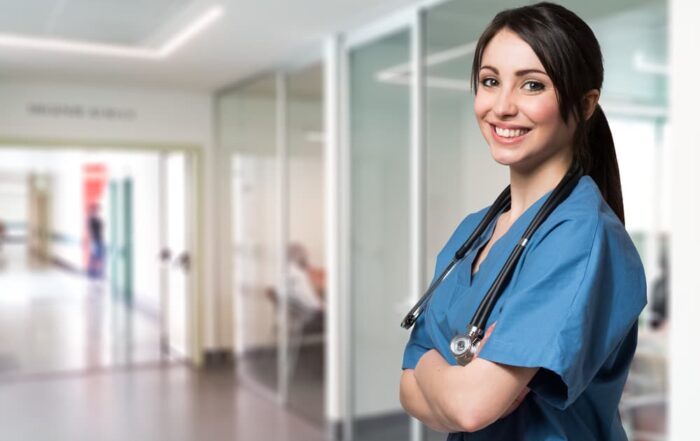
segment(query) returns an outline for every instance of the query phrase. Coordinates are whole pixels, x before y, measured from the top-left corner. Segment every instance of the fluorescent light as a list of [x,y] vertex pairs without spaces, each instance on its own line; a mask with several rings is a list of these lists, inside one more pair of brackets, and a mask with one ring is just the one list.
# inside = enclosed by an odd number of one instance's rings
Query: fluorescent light
[[202,31],[221,16],[223,13],[223,8],[219,6],[214,6],[208,10],[165,43],[158,51],[159,55],[166,57],[175,51]]
[[[474,52],[476,47],[476,41],[431,54],[425,58],[424,66],[431,67],[446,63],[453,60],[468,56]],[[403,85],[410,85],[412,80],[412,67],[410,63],[402,63],[383,70],[379,72],[375,75],[375,79],[380,82],[385,83]],[[444,89],[462,91],[471,91],[471,85],[469,81],[426,75],[425,82],[427,87]]]
[[640,72],[653,74],[660,75],[669,75],[670,69],[667,64],[655,63],[649,62],[641,51],[637,51],[634,55],[634,68]]
[[219,6],[213,6],[174,35],[157,49],[151,49],[140,47],[94,43],[85,41],[54,38],[41,38],[10,34],[0,34],[0,46],[15,48],[42,50],[97,55],[149,59],[161,59],[169,56],[205,29],[223,14],[223,8]]
[[124,46],[75,41],[53,38],[41,38],[31,37],[9,34],[0,34],[0,46],[16,48],[45,50],[63,52],[84,53],[88,54],[139,58],[156,58],[154,51],[140,48],[136,48]]

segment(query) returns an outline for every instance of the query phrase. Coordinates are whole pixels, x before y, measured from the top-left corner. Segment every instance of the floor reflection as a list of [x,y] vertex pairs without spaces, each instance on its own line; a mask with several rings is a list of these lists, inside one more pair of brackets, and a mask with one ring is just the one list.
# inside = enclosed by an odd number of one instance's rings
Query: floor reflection
[[5,244],[0,257],[0,379],[11,377],[72,371],[86,371],[136,364],[168,361],[161,356],[159,338],[159,326],[157,321],[113,299],[106,283],[90,281],[86,277],[49,265],[43,264],[28,256],[24,244]]

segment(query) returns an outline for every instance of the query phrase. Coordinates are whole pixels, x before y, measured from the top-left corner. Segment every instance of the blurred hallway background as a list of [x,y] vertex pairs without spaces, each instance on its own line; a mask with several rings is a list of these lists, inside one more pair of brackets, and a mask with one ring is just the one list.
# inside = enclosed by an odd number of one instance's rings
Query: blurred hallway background
[[[435,256],[461,217],[488,204],[507,183],[507,171],[493,162],[474,119],[469,79],[475,41],[497,11],[529,3],[509,0],[314,0],[254,2],[195,0],[147,0],[140,2],[69,0],[0,1],[0,312],[0,440],[255,440],[434,441],[446,439],[405,415],[397,399],[401,356],[408,335],[398,323],[431,278]],[[601,102],[613,130],[621,172],[628,230],[644,262],[650,303],[640,318],[639,345],[619,411],[631,441],[691,440],[696,430],[691,404],[700,391],[695,335],[700,335],[696,249],[700,243],[695,227],[700,221],[700,146],[693,129],[695,104],[700,98],[693,76],[700,68],[693,54],[700,39],[694,20],[700,6],[690,0],[558,1],[587,20],[601,42],[606,71]]]

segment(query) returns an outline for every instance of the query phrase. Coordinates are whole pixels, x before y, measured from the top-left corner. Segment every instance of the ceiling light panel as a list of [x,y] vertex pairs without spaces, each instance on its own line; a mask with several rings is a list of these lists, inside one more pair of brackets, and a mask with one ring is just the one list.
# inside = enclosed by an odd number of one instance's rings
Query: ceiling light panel
[[15,0],[0,0],[0,34],[18,34],[25,37],[52,38],[65,40],[124,46],[139,46],[151,36],[160,27],[178,17],[181,12],[193,4],[194,0]]

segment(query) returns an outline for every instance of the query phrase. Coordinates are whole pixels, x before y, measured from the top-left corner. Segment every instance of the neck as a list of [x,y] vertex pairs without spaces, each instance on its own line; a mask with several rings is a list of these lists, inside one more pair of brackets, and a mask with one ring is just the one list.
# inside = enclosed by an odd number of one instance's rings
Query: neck
[[566,173],[570,166],[572,159],[570,155],[560,155],[552,157],[535,167],[525,170],[510,166],[511,207],[508,213],[509,224],[511,224],[534,203],[549,191],[554,189]]

